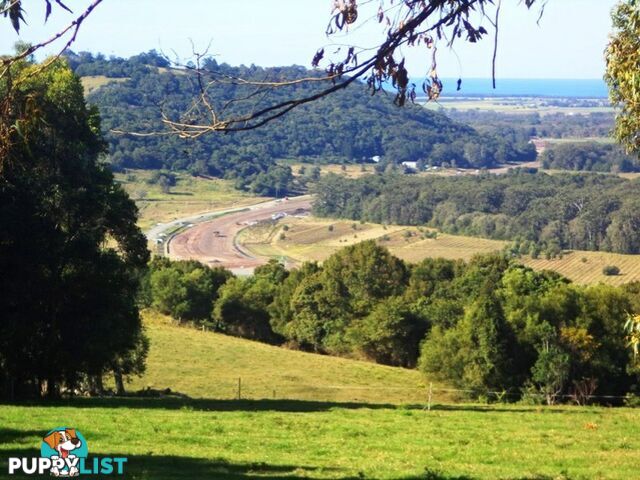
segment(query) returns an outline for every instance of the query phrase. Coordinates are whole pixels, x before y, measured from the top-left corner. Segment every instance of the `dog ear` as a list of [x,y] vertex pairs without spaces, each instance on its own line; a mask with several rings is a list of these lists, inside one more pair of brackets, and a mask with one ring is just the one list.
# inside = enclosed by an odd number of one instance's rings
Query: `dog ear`
[[66,431],[70,438],[77,438],[76,431],[75,429],[68,429],[64,430]]
[[55,431],[43,438],[43,441],[48,444],[54,451],[59,442],[60,436],[59,432]]

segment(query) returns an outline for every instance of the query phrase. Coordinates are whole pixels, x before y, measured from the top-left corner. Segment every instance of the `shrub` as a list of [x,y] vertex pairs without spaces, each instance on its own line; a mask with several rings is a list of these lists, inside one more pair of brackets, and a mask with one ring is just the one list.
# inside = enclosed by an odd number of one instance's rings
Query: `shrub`
[[631,408],[636,408],[640,407],[640,396],[633,394],[627,394],[625,397],[624,402],[625,406]]
[[604,267],[602,271],[604,275],[609,276],[615,276],[620,274],[620,268],[614,265],[608,265]]

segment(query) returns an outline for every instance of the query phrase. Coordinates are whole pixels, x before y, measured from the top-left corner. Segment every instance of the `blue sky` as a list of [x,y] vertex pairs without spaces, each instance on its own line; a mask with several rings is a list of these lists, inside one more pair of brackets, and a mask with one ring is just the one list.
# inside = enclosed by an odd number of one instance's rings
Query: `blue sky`
[[[141,0],[105,0],[85,23],[73,50],[99,52],[109,55],[126,56],[153,49],[186,59],[191,51],[191,39],[198,49],[203,49],[211,42],[210,52],[216,54],[218,60],[233,64],[254,64],[266,66],[297,64],[308,66],[316,48],[332,43],[349,42],[364,46],[376,45],[382,38],[382,28],[375,22],[370,22],[348,36],[328,38],[324,34],[331,8],[332,0]],[[617,0],[549,0],[542,20],[537,25],[537,11],[527,11],[520,0],[503,0],[497,72],[499,78],[601,78],[604,70],[603,53],[611,26],[609,13]],[[453,53],[444,47],[439,50],[439,73],[441,77],[487,78],[491,75],[492,40],[488,39],[476,45],[466,45],[460,42]],[[21,39],[32,42],[41,39],[72,19],[71,15],[60,10],[44,26],[44,9],[35,1],[37,8],[31,7]],[[423,50],[405,49],[412,76],[423,76],[428,69],[430,59]],[[0,50],[7,53],[17,37],[5,22],[0,32]],[[378,2],[362,0],[360,19],[376,13]],[[88,4],[88,0],[66,1],[79,13]]]

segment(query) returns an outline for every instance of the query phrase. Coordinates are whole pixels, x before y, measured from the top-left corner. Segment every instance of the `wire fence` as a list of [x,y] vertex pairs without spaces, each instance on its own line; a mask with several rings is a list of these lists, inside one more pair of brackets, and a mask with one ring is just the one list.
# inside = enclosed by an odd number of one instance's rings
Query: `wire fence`
[[581,405],[596,404],[622,405],[637,397],[626,395],[602,394],[580,392],[570,393],[546,393],[531,391],[502,391],[449,388],[428,383],[423,385],[408,386],[358,385],[346,385],[336,384],[332,385],[286,384],[272,384],[266,381],[239,377],[218,383],[210,393],[215,398],[227,400],[284,400],[343,403],[382,403],[398,405],[407,404],[421,404],[428,408],[435,404],[466,402],[483,403],[507,403],[520,402],[534,404],[560,403]]

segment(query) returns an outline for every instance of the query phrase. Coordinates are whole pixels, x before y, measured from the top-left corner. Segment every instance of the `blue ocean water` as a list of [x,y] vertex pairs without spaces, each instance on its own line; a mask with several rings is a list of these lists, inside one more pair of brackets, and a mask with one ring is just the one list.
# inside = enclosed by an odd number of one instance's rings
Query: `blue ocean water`
[[[496,90],[492,89],[492,79],[468,78],[462,78],[461,91],[456,91],[458,79],[450,78],[442,79],[444,87],[443,97],[460,96],[492,96],[505,97],[509,96],[554,97],[606,98],[608,94],[605,82],[601,79],[504,79],[500,78],[496,79]],[[420,96],[423,79],[415,79],[414,81]]]

